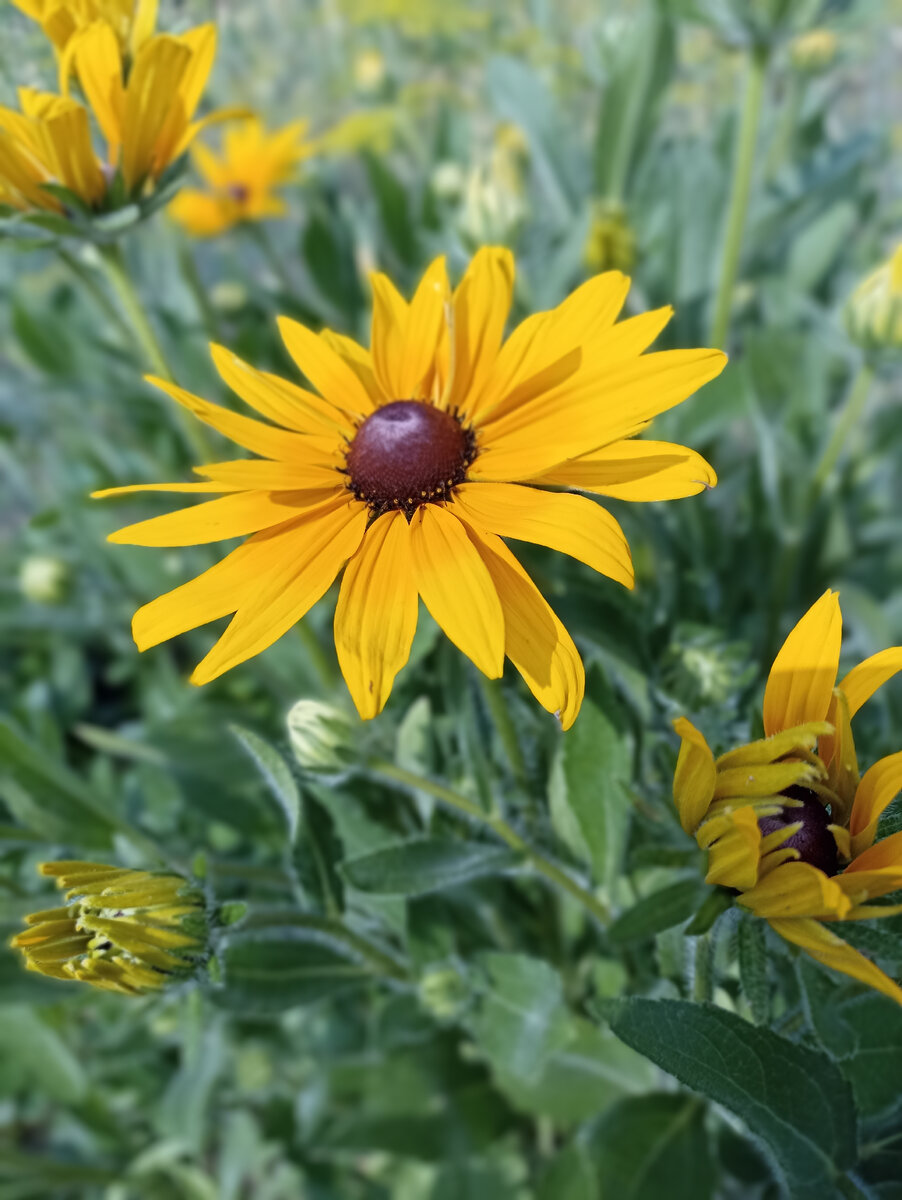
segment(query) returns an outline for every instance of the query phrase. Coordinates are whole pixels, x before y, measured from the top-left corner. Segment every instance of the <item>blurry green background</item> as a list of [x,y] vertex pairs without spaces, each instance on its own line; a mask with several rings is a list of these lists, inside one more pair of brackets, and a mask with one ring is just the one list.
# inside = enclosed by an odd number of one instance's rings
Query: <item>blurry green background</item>
[[[103,284],[90,250],[26,251],[5,241],[0,253],[0,924],[4,937],[50,899],[33,866],[47,857],[94,857],[144,866],[121,822],[142,828],[182,863],[203,865],[216,900],[247,899],[260,911],[294,903],[299,885],[404,964],[405,982],[329,975],[319,993],[289,975],[223,997],[189,990],[135,1002],[26,976],[12,950],[0,950],[0,1200],[47,1197],[398,1200],[776,1197],[774,1170],[746,1138],[587,1018],[584,999],[627,991],[691,995],[692,943],[670,932],[615,946],[586,928],[583,916],[533,881],[498,876],[422,897],[374,896],[310,865],[369,853],[411,834],[460,832],[460,820],[379,784],[303,784],[301,832],[289,845],[284,816],[232,726],[256,731],[290,758],[284,715],[301,696],[349,707],[330,643],[331,600],[266,654],[199,691],[185,679],[214,636],[203,629],[139,657],[128,632],[135,607],[215,561],[216,547],[158,552],[106,545],[110,530],[163,509],[154,497],[95,503],[87,493],[117,483],[185,477],[193,457],[166,399],[142,383],[141,350],[93,295]],[[385,714],[361,734],[375,754],[448,781],[477,801],[497,793],[530,839],[577,866],[582,852],[562,813],[561,788],[580,787],[610,814],[595,878],[616,910],[676,879],[695,862],[668,809],[675,745],[669,719],[688,712],[717,744],[744,737],[778,642],[827,585],[841,590],[850,663],[902,639],[902,406],[893,360],[878,356],[865,407],[823,479],[812,482],[863,357],[844,329],[843,310],[852,288],[887,257],[902,227],[900,5],[860,2],[793,5],[773,41],[730,332],[728,370],[653,430],[704,452],[721,477],[716,491],[665,505],[611,505],[633,545],[638,588],[630,595],[576,563],[526,546],[522,558],[576,639],[589,667],[589,700],[567,743],[510,670],[502,688],[513,728],[500,729],[484,687],[426,617]],[[259,366],[290,372],[274,326],[277,312],[368,337],[368,270],[379,266],[407,290],[433,255],[445,251],[456,276],[478,244],[503,241],[517,253],[516,315],[552,306],[593,271],[614,266],[634,276],[628,312],[673,302],[677,313],[659,346],[708,345],[750,29],[779,3],[399,0],[162,4],[164,29],[216,19],[221,37],[209,102],[253,107],[274,127],[307,116],[324,147],[288,192],[289,217],[205,243],[189,242],[163,214],[129,235],[123,248],[181,386],[229,404],[205,351],[212,337]],[[0,99],[10,103],[17,85],[51,86],[56,66],[36,28],[8,6],[0,16]],[[863,762],[900,748],[902,688],[871,704],[856,733]],[[892,1200],[902,1169],[870,1162],[860,1195]],[[825,62],[806,62],[793,41],[817,22],[836,36]],[[792,1029],[804,1002],[788,983],[777,1016]]]

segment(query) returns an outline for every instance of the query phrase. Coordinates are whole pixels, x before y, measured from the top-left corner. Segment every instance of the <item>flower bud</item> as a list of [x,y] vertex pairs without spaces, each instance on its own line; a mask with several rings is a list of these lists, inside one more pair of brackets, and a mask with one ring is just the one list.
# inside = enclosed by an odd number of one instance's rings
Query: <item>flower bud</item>
[[68,570],[65,563],[53,556],[41,554],[34,554],[25,558],[21,564],[18,579],[20,589],[26,598],[36,603],[51,605],[59,604],[65,597],[68,579]]
[[370,94],[378,93],[382,88],[386,80],[387,72],[384,55],[378,50],[370,48],[363,50],[357,54],[353,62],[353,77],[355,86],[359,93]]
[[420,1003],[433,1017],[440,1021],[452,1021],[458,1018],[466,1006],[469,996],[469,991],[466,979],[450,965],[427,969],[419,983],[418,992]]
[[354,742],[360,731],[344,711],[326,703],[309,699],[301,699],[293,705],[287,716],[288,737],[296,760],[304,770],[320,773],[334,773],[348,769],[355,762]]
[[34,913],[25,918],[28,928],[14,937],[10,944],[24,953],[26,969],[63,980],[78,980],[106,990],[132,995],[152,992],[193,974],[206,957],[209,925],[202,893],[183,877],[169,873],[136,870],[83,861],[62,861],[40,864],[40,874],[56,878],[58,888],[66,892],[64,905]]
[[848,331],[852,339],[865,349],[902,349],[902,242],[889,260],[865,278],[853,292],[847,303],[844,316]]
[[466,182],[463,168],[456,162],[449,160],[443,160],[436,165],[432,173],[430,182],[433,191],[439,199],[451,202],[458,200],[462,193]]
[[636,241],[635,234],[627,220],[625,209],[618,202],[598,201],[594,204],[584,255],[587,266],[597,273],[613,269],[629,273],[634,266],[636,254]]
[[801,74],[815,75],[827,70],[835,61],[838,50],[838,39],[832,31],[824,28],[817,28],[794,38],[790,45],[790,60],[794,69]]

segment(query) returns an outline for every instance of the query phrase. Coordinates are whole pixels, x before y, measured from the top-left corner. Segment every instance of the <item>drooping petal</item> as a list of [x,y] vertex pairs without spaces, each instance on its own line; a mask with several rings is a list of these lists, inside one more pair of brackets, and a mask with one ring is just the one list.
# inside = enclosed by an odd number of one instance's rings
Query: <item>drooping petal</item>
[[870,657],[851,670],[838,685],[848,699],[850,718],[854,716],[867,700],[885,683],[902,669],[902,647],[892,647]]
[[557,716],[564,730],[569,729],[577,717],[585,689],[585,675],[582,662],[570,636],[523,568],[499,537],[483,532],[466,520],[468,533],[490,573],[499,597],[504,615],[505,653],[514,665],[539,703],[548,711]]
[[764,918],[807,917],[818,919],[842,919],[852,907],[852,903],[835,881],[810,864],[802,862],[787,862],[771,872],[753,888],[738,897],[739,903]]
[[771,735],[790,727],[813,721],[823,721],[827,716],[838,667],[842,629],[842,620],[837,593],[827,590],[800,620],[787,637],[772,666],[765,690],[763,714],[765,733]]
[[108,541],[118,544],[142,546],[183,546],[204,544],[247,535],[293,519],[305,508],[324,496],[320,493],[276,492],[254,491],[234,493],[130,525],[109,535]]
[[730,798],[752,798],[778,795],[790,787],[811,785],[818,782],[824,775],[823,769],[808,761],[790,761],[777,763],[753,765],[727,769],[718,769],[715,787],[715,799]]
[[688,448],[672,443],[633,439],[619,441],[593,453],[565,461],[528,481],[538,485],[557,485],[635,502],[658,501],[690,496],[717,485],[716,473],[702,456]]
[[391,692],[395,677],[407,662],[417,623],[418,598],[411,560],[409,527],[405,515],[398,510],[380,516],[369,528],[361,546],[347,566],[342,583],[335,615],[335,644],[341,670],[361,719],[369,719],[381,712]]
[[875,837],[880,816],[902,788],[902,751],[879,760],[862,777],[857,789],[849,823],[849,831],[852,837],[852,854],[855,858],[871,846]]
[[449,638],[488,678],[498,678],[502,674],[505,649],[504,618],[498,594],[488,569],[461,522],[453,514],[453,510],[431,504],[422,506],[415,514],[410,525],[410,547],[416,585],[427,609]]
[[704,817],[713,798],[716,772],[713,755],[703,735],[687,718],[679,718],[673,722],[674,730],[682,740],[673,783],[673,795],[682,827],[689,835],[693,834]]
[[698,844],[709,851],[706,883],[742,890],[752,889],[757,882],[762,846],[762,837],[755,810],[749,806],[715,816],[702,824],[697,833]]
[[373,400],[357,374],[322,335],[315,334],[297,321],[281,316],[277,322],[285,345],[294,361],[320,394],[338,408],[357,416],[367,416],[374,408]]
[[456,491],[455,502],[464,512],[471,523],[486,532],[543,545],[570,555],[631,589],[634,581],[629,545],[618,522],[604,508],[587,498],[570,494],[546,492],[515,484],[495,483],[462,484]]
[[[356,551],[364,534],[368,513],[365,505],[340,497],[309,509],[284,531],[274,530],[271,536],[279,539],[272,569],[256,581],[256,587],[239,608],[223,635],[194,671],[190,682],[204,684],[269,647],[302,618],[330,587],[347,559]],[[257,536],[261,542],[267,537],[265,533]]]
[[772,919],[768,922],[778,935],[798,946],[817,961],[831,969],[844,973],[902,1004],[902,989],[887,976],[872,962],[837,935],[814,920],[804,919]]
[[478,396],[488,378],[499,352],[511,303],[515,270],[513,257],[509,250],[501,247],[483,247],[473,257],[452,299],[451,353],[452,375],[445,400],[449,408],[456,408],[466,416],[470,416],[470,398]]
[[818,739],[831,733],[833,728],[828,722],[812,722],[784,730],[774,736],[743,745],[725,753],[717,759],[717,768],[721,770],[772,763],[799,750],[812,751],[818,744]]

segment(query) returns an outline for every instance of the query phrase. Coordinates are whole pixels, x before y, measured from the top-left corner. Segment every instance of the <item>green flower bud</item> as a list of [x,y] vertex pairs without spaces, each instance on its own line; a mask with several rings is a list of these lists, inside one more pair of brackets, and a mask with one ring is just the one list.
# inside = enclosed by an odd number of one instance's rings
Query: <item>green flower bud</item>
[[435,1018],[440,1021],[454,1021],[461,1015],[469,1000],[469,989],[466,979],[455,968],[448,966],[429,968],[419,981],[418,994],[421,1005]]
[[310,772],[333,773],[347,770],[355,762],[354,744],[359,735],[359,728],[345,712],[331,705],[315,700],[302,699],[294,704],[287,716],[288,737],[295,757],[301,767]]
[[27,599],[37,603],[52,605],[60,603],[65,597],[68,580],[68,567],[60,559],[50,555],[34,554],[25,558],[20,566],[18,581],[20,589]]
[[795,38],[790,45],[790,60],[795,70],[802,74],[815,75],[827,70],[833,63],[837,56],[839,43],[836,34],[826,28],[816,28]]
[[608,201],[597,201],[594,205],[584,255],[587,266],[597,273],[613,269],[629,273],[635,264],[636,254],[636,236],[627,219],[625,210],[621,204]]
[[865,349],[902,349],[902,242],[889,260],[865,278],[853,292],[847,303],[844,316],[847,328],[852,339]]

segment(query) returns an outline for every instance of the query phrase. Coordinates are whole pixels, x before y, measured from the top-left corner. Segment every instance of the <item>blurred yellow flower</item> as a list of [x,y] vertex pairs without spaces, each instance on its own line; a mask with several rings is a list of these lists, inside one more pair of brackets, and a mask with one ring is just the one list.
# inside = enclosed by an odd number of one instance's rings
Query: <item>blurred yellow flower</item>
[[11,945],[24,953],[27,969],[59,979],[82,981],[102,989],[128,994],[150,993],[194,972],[207,954],[207,920],[203,896],[198,889],[180,876],[79,861],[61,861],[40,864],[39,873],[55,878],[58,887],[66,892],[65,904],[26,916],[27,929],[12,938]]
[[817,28],[794,38],[790,44],[790,59],[794,68],[801,73],[816,74],[826,70],[831,66],[837,55],[839,43],[835,33],[825,28]]
[[360,51],[355,57],[353,63],[353,76],[356,89],[365,94],[369,94],[380,91],[387,77],[387,68],[384,55],[378,50],[371,48]]
[[900,243],[888,261],[865,278],[852,293],[845,310],[846,325],[853,340],[867,349],[902,349],[902,243]]
[[469,4],[464,0],[342,0],[342,7],[348,19],[355,24],[394,22],[407,34],[413,36],[426,36],[437,33],[452,34],[485,29],[491,21],[491,14],[485,9]]
[[613,269],[628,271],[634,266],[636,254],[636,236],[628,221],[624,206],[616,202],[596,200],[593,205],[591,220],[584,252],[586,264],[594,271]]
[[134,57],[148,38],[153,35],[157,13],[157,0],[12,0],[13,4],[29,17],[41,25],[42,30],[58,51],[64,51],[74,34],[97,21],[105,22],[113,31],[123,54]]
[[764,697],[764,739],[729,751],[715,760],[702,734],[684,717],[674,723],[682,742],[674,780],[674,796],[682,825],[708,853],[707,882],[739,891],[738,903],[769,922],[773,930],[826,966],[849,975],[902,1003],[902,989],[869,960],[822,923],[884,917],[902,911],[902,905],[883,907],[869,902],[902,887],[902,832],[875,843],[879,817],[902,787],[902,752],[885,757],[860,777],[850,720],[877,689],[902,669],[902,646],[879,652],[849,671],[836,687],[842,627],[838,595],[828,590],[790,632],[771,668]]
[[594,500],[558,488],[643,502],[692,495],[717,482],[703,458],[680,445],[634,440],[656,414],[676,405],[721,371],[727,359],[718,350],[694,349],[643,354],[673,315],[668,307],[616,323],[630,280],[614,271],[588,281],[554,310],[529,317],[504,340],[514,285],[514,260],[507,249],[482,248],[452,293],[443,257],[432,262],[409,303],[381,273],[372,277],[374,304],[370,349],[331,331],[316,334],[287,317],[278,322],[286,347],[314,390],[255,369],[221,346],[210,347],[222,380],[270,423],[215,406],[161,379],[150,380],[198,418],[261,457],[197,467],[203,480],[108,489],[98,496],[148,490],[220,494],[219,498],[136,524],[110,536],[115,543],[151,546],[190,545],[252,535],[209,571],[138,609],[132,631],[141,650],[229,614],[234,619],[191,676],[201,685],[269,647],[308,612],[344,570],[333,627],[339,663],[361,718],[378,715],[410,653],[420,598],[451,640],[489,677],[500,677],[507,656],[540,702],[568,728],[577,716],[584,689],[583,665],[570,637],[502,538],[538,543],[564,552],[631,589],[634,580],[629,548],[617,520]]
[[301,120],[269,134],[258,118],[250,118],[224,131],[221,156],[199,143],[192,148],[192,161],[208,186],[206,190],[182,189],[168,209],[172,217],[194,236],[214,236],[243,221],[255,221],[284,214],[287,210],[283,200],[274,193],[274,188],[290,181],[298,164],[311,153],[311,146],[303,139],[309,123]]

